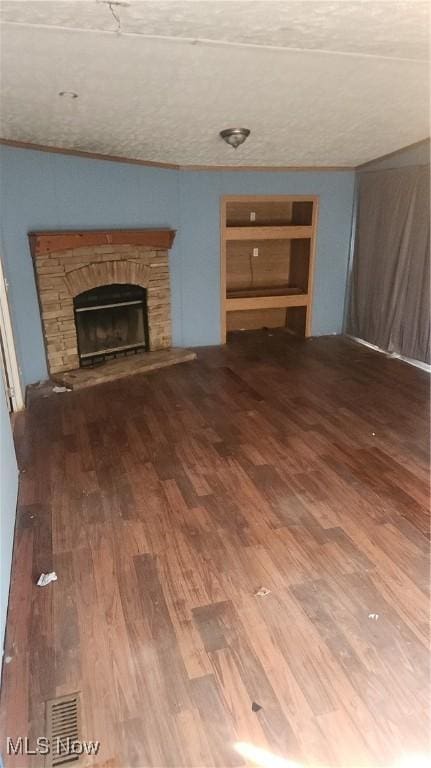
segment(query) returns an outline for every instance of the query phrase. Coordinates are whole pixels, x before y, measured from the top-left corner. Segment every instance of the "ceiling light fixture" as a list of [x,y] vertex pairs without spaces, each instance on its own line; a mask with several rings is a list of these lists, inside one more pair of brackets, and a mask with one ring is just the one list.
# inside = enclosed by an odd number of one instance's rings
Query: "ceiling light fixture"
[[235,149],[245,141],[250,134],[250,130],[245,128],[228,128],[230,129],[225,129],[220,132],[221,138],[232,147]]
[[78,94],[76,92],[70,91],[61,91],[57,94],[61,97],[64,97],[72,100],[78,98]]

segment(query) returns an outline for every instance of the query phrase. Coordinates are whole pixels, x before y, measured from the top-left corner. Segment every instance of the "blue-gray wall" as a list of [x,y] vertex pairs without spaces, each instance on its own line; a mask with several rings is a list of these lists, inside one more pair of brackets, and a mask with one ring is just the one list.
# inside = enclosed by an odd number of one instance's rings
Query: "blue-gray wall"
[[145,227],[170,227],[178,230],[171,258],[173,340],[176,345],[207,345],[220,343],[220,292],[219,275],[220,251],[219,210],[220,196],[228,194],[320,194],[320,212],[314,294],[313,335],[341,333],[351,222],[354,181],[354,172],[255,172],[177,171],[5,147],[0,147],[0,187],[5,269],[10,285],[10,299],[19,356],[25,384],[47,377],[46,364],[34,276],[27,238],[28,231],[39,230]]
[[388,170],[393,168],[397,168],[415,165],[430,165],[430,140],[427,139],[419,143],[399,150],[398,152],[392,153],[389,156],[374,160],[368,164],[363,168],[359,167],[357,172],[362,172],[380,170]]
[[[47,377],[46,362],[32,260],[30,254],[27,235],[32,230],[43,230],[156,227],[178,228],[178,175],[175,171],[93,160],[55,154],[0,147],[0,204],[4,265],[9,284],[9,296],[18,353],[25,385]],[[180,316],[178,282],[179,257],[177,244],[172,252],[173,314],[177,342]]]
[[0,649],[3,650],[3,646],[8,600],[15,517],[18,483],[18,472],[12,436],[11,427],[2,378],[0,375]]
[[230,194],[273,195],[280,194],[320,194],[320,205],[313,310],[313,335],[341,333],[353,203],[354,179],[353,172],[220,172],[186,172],[181,173],[180,186],[181,259],[183,307],[183,343],[187,345],[220,344],[220,196]]

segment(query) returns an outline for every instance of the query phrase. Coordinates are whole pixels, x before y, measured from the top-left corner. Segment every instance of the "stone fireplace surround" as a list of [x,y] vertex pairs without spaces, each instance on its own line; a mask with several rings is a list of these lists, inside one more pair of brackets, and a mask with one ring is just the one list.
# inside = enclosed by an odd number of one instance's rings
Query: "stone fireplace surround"
[[29,235],[36,276],[48,366],[51,375],[79,368],[79,361],[73,302],[75,296],[85,291],[107,284],[133,284],[146,288],[150,351],[169,349],[171,345],[170,282],[169,277],[169,252],[176,232],[168,229],[150,230],[139,230],[84,231],[78,232],[36,232]]

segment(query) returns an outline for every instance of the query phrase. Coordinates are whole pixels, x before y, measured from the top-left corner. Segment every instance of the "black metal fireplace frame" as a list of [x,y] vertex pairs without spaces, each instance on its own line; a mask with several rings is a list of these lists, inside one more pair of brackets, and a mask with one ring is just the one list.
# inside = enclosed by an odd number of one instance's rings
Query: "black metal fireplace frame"
[[[147,303],[147,290],[141,286],[130,284],[109,284],[85,291],[74,297],[74,316],[77,340],[77,344],[80,367],[88,367],[102,364],[108,360],[135,354],[141,351],[149,351],[149,333]],[[82,353],[80,347],[78,314],[87,311],[95,311],[105,308],[113,308],[120,306],[140,306],[142,311],[144,335],[144,341],[136,344],[129,345],[116,349],[107,349],[92,353]],[[120,293],[120,301],[115,301],[116,288]]]

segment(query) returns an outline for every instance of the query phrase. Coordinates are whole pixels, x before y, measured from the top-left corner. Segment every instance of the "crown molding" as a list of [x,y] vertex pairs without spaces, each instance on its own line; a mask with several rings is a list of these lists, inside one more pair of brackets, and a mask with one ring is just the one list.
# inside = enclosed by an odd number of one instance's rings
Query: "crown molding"
[[113,155],[59,147],[49,145],[37,144],[32,143],[0,138],[0,145],[29,150],[58,154],[80,157],[84,158],[121,163],[132,164],[168,169],[178,170],[180,166],[176,164],[144,160]]
[[120,163],[131,164],[164,169],[187,171],[240,172],[330,172],[351,171],[355,170],[355,166],[325,166],[321,165],[305,166],[273,166],[251,165],[232,166],[228,165],[183,165],[153,161],[85,151],[19,141],[15,140],[0,138],[0,145],[21,149],[73,156],[89,159]]
[[204,171],[227,172],[317,172],[326,172],[355,171],[355,166],[325,166],[321,165],[315,166],[310,165],[298,166],[273,166],[251,165],[232,166],[226,165],[194,165],[180,165],[178,170],[185,171]]
[[428,137],[383,155],[374,158],[364,163],[355,166],[351,165],[327,166],[322,165],[284,166],[242,165],[233,166],[227,165],[184,165],[154,161],[86,151],[0,138],[0,145],[21,149],[37,151],[111,162],[174,170],[189,171],[235,172],[341,172],[363,170],[382,160],[397,156],[408,150],[430,143],[430,138]]

